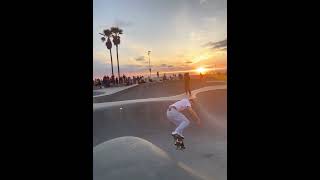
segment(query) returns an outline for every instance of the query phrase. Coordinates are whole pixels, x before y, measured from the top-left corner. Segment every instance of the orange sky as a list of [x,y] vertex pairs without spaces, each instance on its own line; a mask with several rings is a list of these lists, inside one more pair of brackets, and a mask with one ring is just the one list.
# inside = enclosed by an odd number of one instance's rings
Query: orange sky
[[[190,72],[195,69],[202,67],[209,69],[215,68],[225,69],[227,65],[227,25],[226,0],[206,1],[191,0],[177,1],[168,0],[156,1],[140,0],[135,3],[130,3],[130,0],[120,0],[116,1],[102,0],[94,0],[93,19],[93,77],[100,77],[111,74],[110,57],[109,52],[100,39],[100,34],[103,30],[112,26],[119,26],[124,32],[121,36],[121,43],[119,46],[119,52],[120,70],[121,74],[148,74],[149,57],[147,52],[151,51],[150,57],[152,71],[155,75],[158,70],[160,73],[169,72]],[[114,73],[117,74],[117,60],[114,46],[112,49],[114,69]],[[112,8],[110,8],[109,2],[112,2]]]

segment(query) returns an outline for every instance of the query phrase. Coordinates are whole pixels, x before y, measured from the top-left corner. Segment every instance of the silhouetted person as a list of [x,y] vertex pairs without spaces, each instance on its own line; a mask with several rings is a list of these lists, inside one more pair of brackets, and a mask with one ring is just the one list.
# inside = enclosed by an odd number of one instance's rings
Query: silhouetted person
[[102,87],[101,88],[101,83],[100,79],[97,79],[97,87],[98,85],[101,89]]
[[163,81],[167,80],[166,79],[166,74],[164,73],[163,77]]
[[115,86],[115,81],[114,76],[114,75],[111,76],[111,80],[110,80],[113,86],[114,84]]
[[185,73],[184,78],[185,91],[188,96],[188,92],[190,97],[191,96],[190,83],[190,78],[189,73]]
[[126,81],[126,84],[127,86],[130,85],[130,77],[128,77]]
[[104,76],[102,82],[104,87],[107,87],[107,78],[108,77]]
[[110,87],[110,79],[108,75],[106,79],[107,85],[107,87]]
[[117,77],[115,81],[117,86],[119,83],[118,78]]

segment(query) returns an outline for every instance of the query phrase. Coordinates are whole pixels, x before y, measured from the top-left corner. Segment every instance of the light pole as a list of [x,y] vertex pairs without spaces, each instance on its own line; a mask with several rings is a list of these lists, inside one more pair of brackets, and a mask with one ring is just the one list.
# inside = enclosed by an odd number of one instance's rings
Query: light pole
[[148,79],[151,79],[151,72],[150,59],[150,55],[151,51],[148,51],[149,61],[149,66],[150,78]]

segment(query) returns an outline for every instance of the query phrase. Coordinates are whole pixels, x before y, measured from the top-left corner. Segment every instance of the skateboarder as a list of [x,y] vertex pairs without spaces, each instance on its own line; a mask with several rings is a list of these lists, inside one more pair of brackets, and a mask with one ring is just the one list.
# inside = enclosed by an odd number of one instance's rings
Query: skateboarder
[[194,100],[190,98],[189,99],[185,98],[169,106],[168,110],[167,111],[167,116],[169,120],[177,126],[175,130],[172,132],[172,136],[177,137],[177,141],[179,141],[184,138],[183,134],[183,130],[188,126],[190,122],[181,112],[185,110],[187,110],[192,114],[195,119],[197,124],[200,125],[200,119],[197,114],[192,108],[192,104],[194,104]]

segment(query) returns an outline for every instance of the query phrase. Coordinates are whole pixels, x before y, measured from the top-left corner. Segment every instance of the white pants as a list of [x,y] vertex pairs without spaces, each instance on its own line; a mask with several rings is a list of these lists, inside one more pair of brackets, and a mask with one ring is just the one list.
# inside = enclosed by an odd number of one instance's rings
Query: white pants
[[177,127],[174,132],[175,133],[176,133],[183,137],[182,133],[185,128],[190,124],[190,121],[181,113],[175,109],[173,108],[170,109],[172,110],[167,110],[167,118],[173,123],[177,126]]

